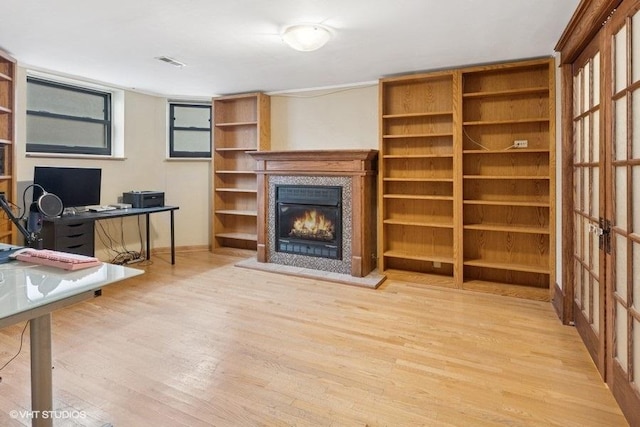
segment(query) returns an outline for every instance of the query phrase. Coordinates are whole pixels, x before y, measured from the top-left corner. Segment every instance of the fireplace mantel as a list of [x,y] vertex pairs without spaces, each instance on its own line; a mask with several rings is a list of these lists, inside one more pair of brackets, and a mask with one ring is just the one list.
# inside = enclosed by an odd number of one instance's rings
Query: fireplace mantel
[[302,176],[321,177],[342,176],[349,177],[351,182],[352,210],[351,222],[353,225],[351,241],[351,276],[364,277],[376,267],[376,198],[377,150],[300,150],[298,151],[260,151],[248,153],[257,161],[256,172],[257,176],[258,202],[257,257],[258,262],[269,262],[267,246],[268,239],[267,230],[269,203],[268,193],[270,176]]

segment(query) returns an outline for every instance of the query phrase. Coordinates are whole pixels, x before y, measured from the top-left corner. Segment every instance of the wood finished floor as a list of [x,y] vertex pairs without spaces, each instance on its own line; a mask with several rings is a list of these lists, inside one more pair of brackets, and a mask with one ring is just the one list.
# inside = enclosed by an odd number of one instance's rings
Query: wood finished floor
[[[201,252],[179,254],[173,268],[164,255],[156,256],[143,276],[105,288],[102,297],[56,312],[53,317],[54,409],[83,411],[84,418],[56,420],[55,426],[300,426],[620,426],[627,425],[612,396],[600,378],[574,328],[561,325],[549,303],[414,284],[390,277],[376,290],[233,267],[238,258]],[[0,373],[0,426],[29,426],[28,420],[16,420],[9,417],[10,410],[27,410],[30,406],[28,329],[21,355]],[[0,330],[0,366],[17,351],[22,324]]]

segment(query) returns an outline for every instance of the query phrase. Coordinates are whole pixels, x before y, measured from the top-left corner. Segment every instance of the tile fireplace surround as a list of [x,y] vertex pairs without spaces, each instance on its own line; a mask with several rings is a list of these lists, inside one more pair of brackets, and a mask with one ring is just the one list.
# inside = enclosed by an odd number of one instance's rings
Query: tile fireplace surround
[[[376,198],[377,150],[301,150],[299,151],[260,151],[250,153],[257,162],[258,214],[257,247],[257,261],[263,263],[272,263],[347,274],[356,277],[364,277],[376,267]],[[343,235],[342,260],[336,260],[276,252],[274,243],[275,215],[275,186],[280,184],[341,186],[343,190]]]

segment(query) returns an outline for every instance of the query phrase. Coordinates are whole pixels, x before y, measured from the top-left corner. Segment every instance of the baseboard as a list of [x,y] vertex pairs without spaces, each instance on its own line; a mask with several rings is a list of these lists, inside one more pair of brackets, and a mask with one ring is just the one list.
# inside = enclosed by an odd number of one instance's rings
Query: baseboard
[[[200,245],[196,246],[175,246],[175,252],[177,253],[194,252],[209,251],[210,247],[206,245]],[[171,247],[169,246],[167,247],[160,247],[151,249],[151,254],[165,254],[171,252]]]

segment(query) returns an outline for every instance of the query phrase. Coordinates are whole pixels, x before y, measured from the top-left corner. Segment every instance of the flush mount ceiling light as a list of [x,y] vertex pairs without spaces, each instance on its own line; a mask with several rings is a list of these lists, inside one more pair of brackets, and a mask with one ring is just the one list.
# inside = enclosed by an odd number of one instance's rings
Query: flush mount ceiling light
[[282,39],[292,48],[299,51],[313,51],[319,49],[327,43],[331,37],[331,34],[328,28],[318,24],[300,24],[287,27],[282,34]]

